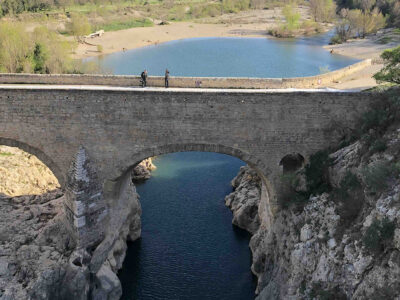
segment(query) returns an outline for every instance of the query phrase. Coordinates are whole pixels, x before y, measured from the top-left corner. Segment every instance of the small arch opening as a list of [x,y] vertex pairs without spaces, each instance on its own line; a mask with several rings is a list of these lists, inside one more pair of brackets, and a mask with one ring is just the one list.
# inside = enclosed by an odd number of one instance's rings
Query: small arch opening
[[282,168],[283,174],[291,173],[295,172],[304,166],[305,162],[304,158],[301,154],[297,153],[293,153],[287,155],[282,158],[279,164]]

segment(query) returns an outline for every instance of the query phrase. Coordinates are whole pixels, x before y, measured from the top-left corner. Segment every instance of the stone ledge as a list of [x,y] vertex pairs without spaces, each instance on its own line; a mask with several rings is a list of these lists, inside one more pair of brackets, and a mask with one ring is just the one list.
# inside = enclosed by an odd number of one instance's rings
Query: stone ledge
[[[296,88],[300,89],[315,88],[321,88],[345,76],[347,76],[359,71],[371,65],[373,60],[368,59],[338,70],[324,74],[308,77],[286,78],[257,78],[225,77],[175,77],[171,76],[169,83],[170,88],[192,88],[196,89],[200,88],[221,89],[277,89]],[[86,85],[122,87],[136,87],[140,86],[140,76],[110,75],[93,75],[87,74],[83,75],[77,74],[13,74],[5,73],[0,75],[0,84],[34,84],[57,85]],[[160,76],[149,76],[148,81],[148,87],[164,87],[164,77]]]

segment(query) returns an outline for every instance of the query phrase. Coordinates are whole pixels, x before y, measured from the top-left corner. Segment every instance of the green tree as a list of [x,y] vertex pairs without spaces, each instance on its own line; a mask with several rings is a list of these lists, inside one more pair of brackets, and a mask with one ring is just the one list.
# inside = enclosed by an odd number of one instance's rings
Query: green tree
[[34,48],[33,55],[33,64],[34,64],[33,68],[35,73],[39,73],[43,74],[45,73],[49,73],[45,65],[48,58],[48,54],[46,50],[42,44],[38,43],[36,43]]
[[[36,50],[38,50],[36,62],[39,62],[39,67],[36,63],[34,58],[34,68],[39,68],[36,72],[43,73],[67,73],[71,72],[72,66],[72,61],[70,54],[74,48],[74,44],[63,39],[59,35],[43,26],[41,27],[37,27],[32,34],[32,38],[35,42],[34,54],[33,56],[35,59],[35,54]],[[38,48],[37,45],[41,45]]]
[[79,14],[72,14],[70,22],[68,26],[69,28],[69,32],[75,37],[78,42],[83,42],[84,38],[84,36],[89,34],[91,31],[91,26],[86,16]]
[[374,77],[377,81],[382,82],[388,82],[396,84],[400,84],[400,46],[398,47],[393,49],[389,49],[384,51],[381,56],[385,63],[385,65],[382,69],[382,70],[375,74]]
[[300,23],[299,22],[301,17],[300,13],[296,12],[293,6],[294,5],[288,4],[290,5],[286,5],[283,9],[282,12],[285,18],[286,22],[286,26],[285,26],[287,30],[294,30],[299,28],[300,27]]
[[331,22],[334,17],[336,13],[336,4],[332,1],[334,0],[311,0],[309,2],[310,4],[310,8],[313,19],[317,22]]
[[0,22],[0,71],[14,73],[27,72],[31,71],[31,62],[30,58],[32,46],[31,40],[28,34],[22,26],[16,24],[5,22]]

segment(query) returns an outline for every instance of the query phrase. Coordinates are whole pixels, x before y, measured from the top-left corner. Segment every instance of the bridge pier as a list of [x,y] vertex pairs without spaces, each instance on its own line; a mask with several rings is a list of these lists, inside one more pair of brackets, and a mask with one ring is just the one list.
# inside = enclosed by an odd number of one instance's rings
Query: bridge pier
[[73,160],[67,176],[65,209],[67,222],[68,227],[77,244],[77,249],[86,249],[99,243],[104,237],[105,223],[108,212],[104,198],[101,181],[100,183],[97,173],[89,158],[85,149],[80,146]]

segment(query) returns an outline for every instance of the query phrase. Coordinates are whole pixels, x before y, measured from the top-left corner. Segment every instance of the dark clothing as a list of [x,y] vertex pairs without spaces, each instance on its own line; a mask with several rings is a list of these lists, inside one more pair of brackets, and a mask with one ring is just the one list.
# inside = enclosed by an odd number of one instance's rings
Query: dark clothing
[[146,87],[147,85],[147,72],[143,71],[141,74],[141,81],[142,87]]
[[168,88],[169,86],[169,73],[168,68],[165,72],[165,88]]

